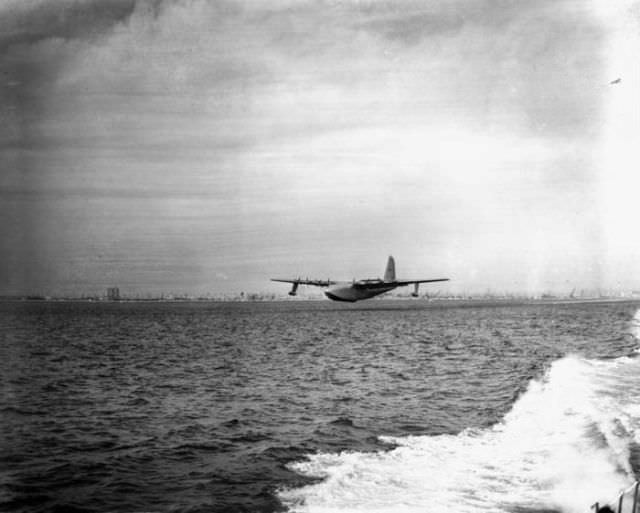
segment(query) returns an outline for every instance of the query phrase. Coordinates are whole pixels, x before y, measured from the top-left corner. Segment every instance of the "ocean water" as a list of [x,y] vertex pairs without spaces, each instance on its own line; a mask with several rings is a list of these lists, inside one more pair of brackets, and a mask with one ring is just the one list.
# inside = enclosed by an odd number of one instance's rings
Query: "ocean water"
[[640,474],[640,304],[636,302],[541,304],[482,304],[443,302],[377,300],[349,305],[322,301],[258,303],[153,303],[0,302],[0,510],[11,512],[354,512],[588,512],[592,503],[611,501]]

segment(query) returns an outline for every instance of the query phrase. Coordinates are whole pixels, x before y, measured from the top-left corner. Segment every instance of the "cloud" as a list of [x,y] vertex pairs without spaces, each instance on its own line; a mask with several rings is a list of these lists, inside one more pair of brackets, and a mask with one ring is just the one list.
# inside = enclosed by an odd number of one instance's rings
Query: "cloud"
[[8,0],[0,8],[2,16],[0,16],[0,53],[5,53],[10,46],[35,43],[49,39],[92,39],[109,31],[115,23],[127,18],[134,9],[135,0],[59,0],[54,3],[47,0]]
[[[120,115],[112,124],[123,135],[123,111],[137,115],[133,129],[175,116],[208,117],[209,123],[224,122],[224,127],[218,126],[214,144],[237,145],[260,139],[364,122],[379,123],[398,114],[438,123],[444,116],[485,129],[497,125],[502,128],[553,136],[588,131],[598,122],[597,58],[598,28],[581,11],[564,13],[546,3],[534,10],[519,3],[434,3],[427,9],[421,4],[408,4],[402,12],[388,3],[323,5],[313,3],[275,8],[259,4],[193,2],[135,3],[118,2],[99,11],[92,3],[69,4],[74,15],[45,33],[38,25],[22,32],[39,34],[37,41],[12,47],[1,63],[4,70],[20,87],[22,97],[14,99],[14,109],[26,114],[35,110],[36,124],[44,120],[40,108],[111,118]],[[92,134],[85,131],[86,120],[79,119],[71,138],[79,140]],[[80,26],[101,36],[90,40],[68,27]],[[31,14],[39,21],[42,6]],[[46,132],[40,123],[32,132]],[[89,20],[87,26],[74,20]]]

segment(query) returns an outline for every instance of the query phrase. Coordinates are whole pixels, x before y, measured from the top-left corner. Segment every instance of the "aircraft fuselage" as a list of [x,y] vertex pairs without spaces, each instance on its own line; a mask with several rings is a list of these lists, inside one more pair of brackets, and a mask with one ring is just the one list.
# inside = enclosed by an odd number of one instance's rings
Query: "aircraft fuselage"
[[337,301],[355,302],[359,300],[368,299],[395,289],[397,285],[390,283],[386,283],[382,281],[372,281],[365,284],[358,282],[353,283],[349,282],[339,282],[332,285],[324,292],[328,298]]

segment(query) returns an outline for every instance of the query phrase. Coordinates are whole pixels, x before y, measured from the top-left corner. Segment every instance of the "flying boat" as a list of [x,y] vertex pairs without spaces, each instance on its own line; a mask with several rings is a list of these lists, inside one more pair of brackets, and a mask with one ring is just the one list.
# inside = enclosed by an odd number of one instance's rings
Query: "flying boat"
[[378,278],[347,281],[322,280],[297,278],[293,279],[272,278],[272,281],[291,283],[292,285],[289,295],[296,296],[298,287],[302,285],[316,286],[326,288],[324,294],[330,299],[336,301],[354,302],[371,298],[403,286],[414,285],[414,289],[411,295],[418,298],[419,284],[435,282],[449,281],[449,278],[402,280],[396,278],[394,257],[389,255],[383,279]]

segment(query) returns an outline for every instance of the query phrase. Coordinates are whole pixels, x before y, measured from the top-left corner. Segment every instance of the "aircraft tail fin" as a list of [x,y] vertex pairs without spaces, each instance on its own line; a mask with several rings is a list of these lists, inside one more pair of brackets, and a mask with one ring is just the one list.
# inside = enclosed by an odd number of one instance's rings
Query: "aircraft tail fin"
[[389,256],[384,276],[384,281],[387,282],[392,282],[396,280],[395,267],[395,262],[393,257]]

